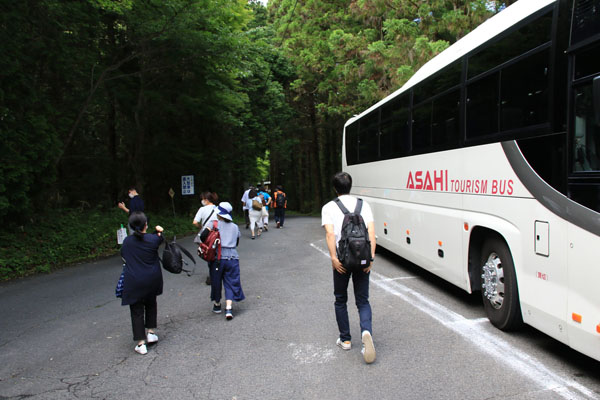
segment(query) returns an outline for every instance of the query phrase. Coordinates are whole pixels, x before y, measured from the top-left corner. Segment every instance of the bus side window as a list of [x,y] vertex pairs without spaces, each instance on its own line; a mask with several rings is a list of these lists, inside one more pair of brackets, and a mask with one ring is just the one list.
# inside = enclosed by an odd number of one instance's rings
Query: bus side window
[[571,45],[574,45],[583,41],[588,38],[600,33],[600,9],[598,9],[598,1],[582,0],[576,0],[573,9],[573,15],[571,39]]
[[471,139],[486,136],[498,132],[498,112],[499,90],[499,73],[497,72],[467,85],[466,116],[466,131],[467,139]]
[[528,23],[516,31],[485,48],[469,58],[468,79],[472,78],[497,67],[549,41],[551,36],[552,16],[552,12],[550,11],[532,23]]
[[500,105],[501,109],[500,126],[501,131],[521,128],[547,122],[549,117],[548,112],[549,53],[549,48],[545,50],[528,56],[502,70],[501,75],[501,100]]
[[414,152],[418,153],[428,149],[431,145],[431,118],[432,102],[427,102],[425,103],[413,108],[412,140]]
[[345,140],[346,152],[346,161],[348,165],[355,165],[358,161],[358,131],[359,121],[356,121],[346,127],[346,136]]
[[393,158],[398,156],[398,154],[394,154],[394,149],[393,145],[395,140],[394,134],[395,135],[393,116],[391,107],[382,107],[380,130],[380,159],[388,159]]
[[573,172],[600,171],[600,127],[596,121],[593,108],[592,91],[592,86],[590,81],[589,83],[575,88],[575,111],[574,130],[571,159]]
[[428,78],[417,86],[414,90],[414,104],[421,103],[421,102],[438,94],[440,94],[460,84],[461,80],[462,61],[459,60],[446,67],[434,76]]
[[379,110],[376,110],[367,115],[360,120],[360,126],[358,146],[358,162],[362,163],[374,161],[378,159],[379,155]]
[[381,109],[380,140],[380,159],[387,159],[404,156],[410,154],[410,140],[408,128],[409,116],[409,107],[408,96],[402,95],[386,104]]
[[432,124],[431,128],[432,136],[432,142],[434,146],[452,146],[458,144],[459,140],[459,121],[460,99],[460,90],[456,90],[434,99],[432,107]]

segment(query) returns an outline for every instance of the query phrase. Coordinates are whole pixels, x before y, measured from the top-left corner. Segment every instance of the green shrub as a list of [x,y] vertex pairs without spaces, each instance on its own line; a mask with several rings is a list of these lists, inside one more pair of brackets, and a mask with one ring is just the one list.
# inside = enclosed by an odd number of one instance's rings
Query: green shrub
[[[117,254],[120,248],[116,240],[116,231],[122,225],[127,226],[127,214],[117,209],[108,211],[61,209],[48,211],[47,214],[35,216],[30,224],[14,232],[0,232],[0,281],[37,273],[47,273],[66,265]],[[191,223],[193,215],[175,216],[166,211],[157,213],[149,213],[149,231],[153,233],[155,224],[165,227],[165,236],[170,239],[175,235],[180,237],[195,232],[196,228]]]

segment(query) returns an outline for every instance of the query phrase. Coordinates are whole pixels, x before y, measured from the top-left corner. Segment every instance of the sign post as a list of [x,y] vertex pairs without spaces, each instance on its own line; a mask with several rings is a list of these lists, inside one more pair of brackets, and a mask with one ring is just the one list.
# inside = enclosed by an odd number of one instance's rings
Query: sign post
[[181,176],[181,185],[182,195],[184,196],[189,195],[193,195],[195,194],[194,189],[194,175],[185,175]]
[[172,200],[172,204],[174,217],[175,219],[175,214],[174,197],[175,193],[173,189],[174,188],[170,188],[169,192],[168,193]]

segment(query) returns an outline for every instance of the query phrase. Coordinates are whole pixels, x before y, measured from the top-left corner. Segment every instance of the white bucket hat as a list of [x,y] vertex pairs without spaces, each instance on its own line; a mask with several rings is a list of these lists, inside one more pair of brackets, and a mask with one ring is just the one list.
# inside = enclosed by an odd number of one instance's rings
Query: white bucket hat
[[220,202],[218,206],[218,215],[222,218],[226,220],[233,221],[233,219],[231,215],[232,209],[232,205],[228,202]]

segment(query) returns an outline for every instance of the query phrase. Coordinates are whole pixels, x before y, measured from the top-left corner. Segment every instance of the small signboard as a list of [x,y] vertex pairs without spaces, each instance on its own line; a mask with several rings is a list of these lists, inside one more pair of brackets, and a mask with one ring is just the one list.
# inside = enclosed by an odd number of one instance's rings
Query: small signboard
[[181,177],[182,196],[183,195],[193,195],[195,194],[194,189],[194,175],[185,175]]
[[174,188],[170,188],[169,192],[168,193],[171,198],[174,198],[175,193],[173,189]]

